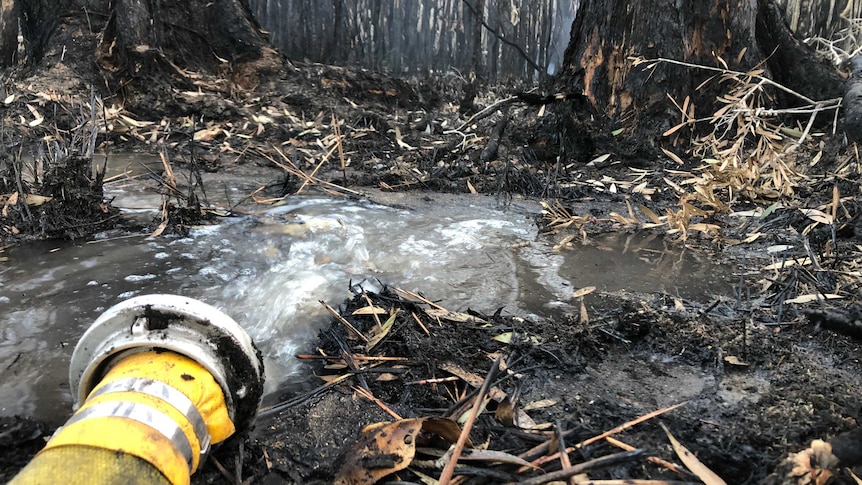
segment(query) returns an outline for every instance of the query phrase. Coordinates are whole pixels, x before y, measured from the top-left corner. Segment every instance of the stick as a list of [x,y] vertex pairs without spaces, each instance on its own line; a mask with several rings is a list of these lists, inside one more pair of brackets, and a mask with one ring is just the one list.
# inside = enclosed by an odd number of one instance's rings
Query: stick
[[[568,454],[566,450],[565,439],[563,435],[563,430],[561,422],[558,420],[555,427],[555,431],[557,442],[557,448],[560,454],[561,469],[567,469],[572,467]],[[570,477],[568,481],[569,485],[575,485],[575,479]]]
[[499,369],[502,359],[502,355],[497,357],[487,375],[477,396],[468,419],[453,449],[452,455],[444,468],[439,480],[439,485],[449,485],[459,458],[463,450],[465,444],[469,436],[470,431],[477,417],[484,398],[488,391]]
[[419,295],[409,291],[401,289],[402,288],[394,288],[395,291],[414,299],[418,300],[431,306],[437,309],[442,310],[448,311],[447,309]]
[[[658,465],[683,476],[690,475],[690,473],[673,463],[654,456],[648,456],[647,460],[652,463]],[[611,445],[622,449],[626,451],[632,451],[636,449],[635,447],[611,437],[604,438]]]
[[738,71],[686,62],[665,58],[646,59],[642,58],[634,59],[633,65],[638,65],[644,63],[665,63],[678,65],[682,66],[727,74],[731,74],[739,76],[753,78],[765,84],[768,84],[799,98],[812,105],[816,105],[819,103],[783,85],[761,75],[752,75]]
[[539,485],[554,481],[562,480],[590,470],[605,467],[640,457],[646,450],[638,449],[633,451],[622,452],[602,457],[578,464],[561,470],[518,482],[521,485]]
[[470,118],[452,132],[459,132],[477,120],[485,118],[502,106],[515,101],[519,99],[518,96],[510,96],[512,97],[505,98],[496,102],[470,117]]
[[[575,445],[572,449],[577,449],[585,447],[595,442],[606,438],[660,415],[678,408],[688,403],[688,400],[670,407],[660,409],[647,414],[619,426],[600,435],[590,438]],[[532,458],[540,456],[549,450],[550,442],[547,441],[519,455],[519,457],[528,460]],[[542,458],[542,463],[552,460],[557,458],[556,454]],[[529,469],[528,467],[522,467],[518,472],[523,472]],[[569,430],[563,434],[567,436],[574,430]]]
[[353,333],[364,342],[368,344],[369,339],[365,336],[349,322],[344,318],[333,308],[324,301],[321,300],[319,301],[327,310],[331,314],[349,330]]

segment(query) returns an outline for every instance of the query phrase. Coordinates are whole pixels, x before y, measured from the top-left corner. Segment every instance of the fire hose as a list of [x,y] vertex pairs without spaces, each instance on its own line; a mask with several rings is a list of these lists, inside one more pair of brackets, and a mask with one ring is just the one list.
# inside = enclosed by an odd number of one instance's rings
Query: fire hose
[[144,295],[127,300],[108,309],[87,329],[74,349],[69,371],[76,411],[10,484],[101,484],[134,483],[188,485],[193,473],[200,469],[212,447],[238,432],[248,430],[254,422],[263,392],[264,372],[260,353],[240,325],[219,310],[197,300],[175,295]]

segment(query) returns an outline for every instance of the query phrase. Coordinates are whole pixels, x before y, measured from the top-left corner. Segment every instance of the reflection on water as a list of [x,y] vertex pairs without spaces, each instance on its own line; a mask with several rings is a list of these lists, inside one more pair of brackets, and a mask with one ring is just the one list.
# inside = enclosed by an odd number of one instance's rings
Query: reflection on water
[[[719,291],[716,267],[676,248],[663,248],[660,238],[636,235],[595,240],[595,244],[560,253],[552,250],[553,242],[537,235],[535,207],[522,204],[500,209],[491,198],[436,195],[430,197],[400,196],[389,205],[316,197],[296,197],[259,215],[228,219],[218,225],[194,229],[189,237],[151,239],[142,234],[84,242],[48,242],[7,250],[8,262],[0,264],[0,408],[0,414],[30,414],[59,425],[69,415],[71,399],[66,381],[71,350],[84,329],[106,308],[132,296],[149,293],[176,293],[199,299],[220,308],[244,326],[266,355],[269,390],[296,375],[300,368],[292,355],[309,344],[327,317],[320,300],[337,307],[349,294],[349,284],[363,282],[370,291],[382,283],[424,293],[452,310],[474,309],[491,312],[504,305],[508,313],[544,315],[569,309],[573,289],[593,284],[600,292],[662,290],[688,298]],[[137,200],[134,211],[154,210],[161,199],[151,199],[150,209],[126,189],[114,189],[119,200]]]

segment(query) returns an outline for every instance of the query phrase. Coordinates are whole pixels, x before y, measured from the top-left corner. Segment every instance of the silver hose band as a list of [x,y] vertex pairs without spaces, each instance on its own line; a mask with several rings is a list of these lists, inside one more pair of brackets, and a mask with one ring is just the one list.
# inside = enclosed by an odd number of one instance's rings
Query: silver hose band
[[203,457],[208,453],[210,445],[210,436],[204,420],[198,409],[186,395],[177,389],[157,380],[141,378],[134,378],[130,377],[109,382],[96,390],[87,398],[91,398],[109,393],[133,391],[153,396],[169,404],[185,416],[192,425],[200,446],[200,453]]
[[77,413],[67,422],[65,426],[81,421],[89,419],[107,417],[118,417],[127,418],[141,423],[157,431],[164,436],[169,439],[186,460],[190,473],[193,471],[192,449],[188,439],[182,429],[174,420],[164,413],[145,404],[129,402],[102,402],[85,408]]

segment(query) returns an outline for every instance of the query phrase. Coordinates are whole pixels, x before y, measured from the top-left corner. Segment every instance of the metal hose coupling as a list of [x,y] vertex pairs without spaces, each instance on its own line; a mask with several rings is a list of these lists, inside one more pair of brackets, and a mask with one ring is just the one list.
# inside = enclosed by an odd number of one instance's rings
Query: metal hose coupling
[[187,484],[206,456],[212,443],[223,441],[237,430],[246,430],[254,423],[262,395],[264,378],[261,354],[245,331],[234,320],[215,308],[197,300],[175,295],[155,294],[136,297],[115,305],[103,313],[82,336],[74,351],[70,366],[70,382],[77,412],[54,436],[44,450],[81,445],[135,455],[155,467],[174,485]]

